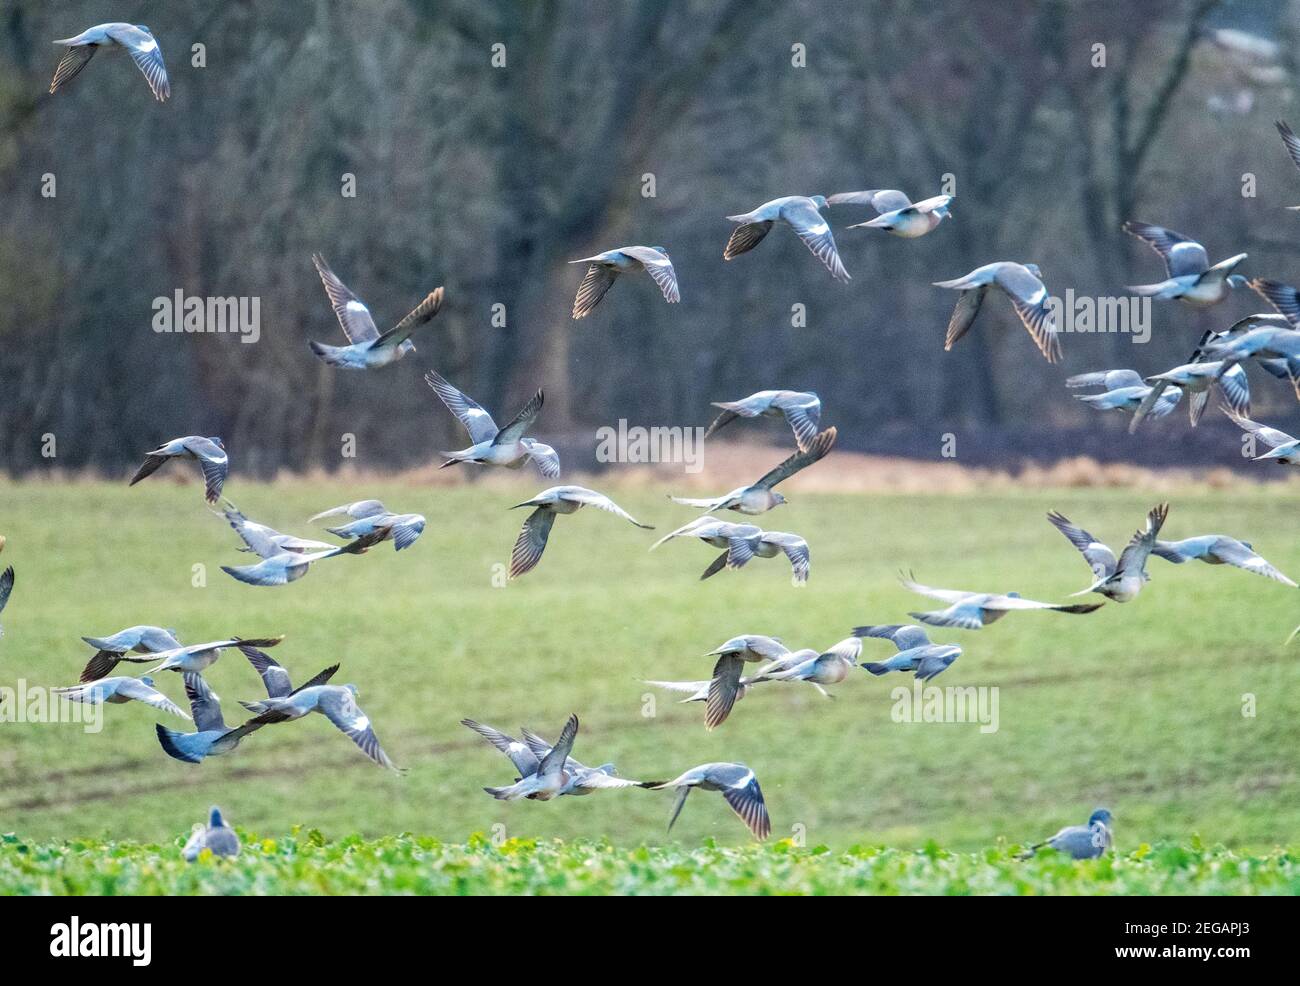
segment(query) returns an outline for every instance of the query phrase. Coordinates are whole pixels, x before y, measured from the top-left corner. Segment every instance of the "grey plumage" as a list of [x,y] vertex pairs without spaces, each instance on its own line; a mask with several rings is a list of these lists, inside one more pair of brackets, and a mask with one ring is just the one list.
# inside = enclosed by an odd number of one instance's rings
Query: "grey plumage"
[[66,50],[57,66],[49,91],[52,95],[79,74],[99,49],[126,51],[144,76],[155,98],[162,103],[170,96],[170,86],[160,48],[148,26],[117,22],[112,22],[95,26],[73,37],[54,41],[56,45],[65,46]]

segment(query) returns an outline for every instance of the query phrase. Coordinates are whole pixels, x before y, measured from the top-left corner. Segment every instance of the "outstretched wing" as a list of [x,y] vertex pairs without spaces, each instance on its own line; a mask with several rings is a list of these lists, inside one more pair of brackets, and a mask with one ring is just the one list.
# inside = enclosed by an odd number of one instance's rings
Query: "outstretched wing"
[[545,549],[550,532],[555,520],[556,514],[551,510],[540,507],[531,513],[525,521],[512,551],[509,579],[517,578],[532,570],[538,563]]
[[796,203],[786,206],[782,211],[783,217],[813,254],[825,265],[835,279],[846,283],[850,280],[850,276],[842,264],[828,223],[811,204]]
[[1142,571],[1168,513],[1168,504],[1161,503],[1148,513],[1145,529],[1135,533],[1121,555],[1118,564],[1118,571],[1122,573],[1138,573]]
[[668,255],[650,247],[633,246],[622,248],[621,252],[640,262],[645,270],[653,278],[667,302],[676,303],[681,299],[675,270]]
[[351,344],[373,341],[378,338],[379,333],[368,307],[335,274],[319,252],[311,257],[329,298],[333,310],[346,337]]
[[601,263],[591,263],[579,287],[571,313],[573,319],[581,319],[590,314],[603,298],[618,277],[618,271],[612,267]]
[[1225,413],[1242,429],[1252,434],[1271,448],[1276,448],[1295,441],[1294,437],[1282,431],[1258,423],[1244,416],[1233,413],[1230,409],[1224,408]]
[[160,48],[156,40],[149,33],[132,26],[111,29],[107,32],[108,36],[126,48],[133,60],[144,76],[156,99],[164,102],[170,95],[170,86]]
[[753,249],[768,233],[774,224],[771,220],[753,223],[744,223],[734,228],[724,249],[723,260],[730,260],[737,256]]
[[595,491],[579,487],[569,489],[563,494],[563,498],[609,512],[628,521],[639,528],[654,530],[653,526],[640,523],[608,497]]
[[1018,264],[1008,264],[1001,267],[996,276],[996,283],[1005,291],[1021,321],[1048,362],[1055,363],[1061,358],[1060,334],[1054,320],[1047,291],[1043,282],[1027,268]]
[[763,489],[771,489],[801,470],[823,458],[831,449],[835,443],[838,429],[832,426],[815,437],[806,450],[797,452],[791,455],[757,481],[753,486]]
[[540,388],[529,401],[506,426],[501,429],[493,443],[497,445],[511,445],[519,441],[537,419],[543,406],[544,400],[543,392]]
[[48,93],[54,93],[82,71],[96,52],[97,47],[93,45],[68,46],[59,62]]
[[1292,130],[1288,124],[1282,121],[1276,121],[1275,125],[1280,135],[1286,149],[1294,164],[1300,169],[1300,140]]
[[900,652],[922,646],[930,645],[931,641],[923,628],[915,625],[867,625],[854,628],[853,632],[855,636],[888,639],[892,641]]
[[557,770],[562,769],[572,750],[579,727],[579,721],[577,715],[571,714],[567,720],[555,745],[541,760],[538,767],[538,774],[543,775]]
[[1047,514],[1049,520],[1076,548],[1082,555],[1097,579],[1105,579],[1115,573],[1117,566],[1117,561],[1112,550],[1085,530],[1073,524],[1059,512],[1053,511]]
[[1202,244],[1171,230],[1150,224],[1134,221],[1123,223],[1123,230],[1146,243],[1160,255],[1166,266],[1168,276],[1177,277],[1192,274],[1201,274],[1209,268],[1208,256]]
[[447,407],[462,423],[474,444],[492,440],[498,433],[498,429],[490,414],[478,404],[452,385],[444,378],[432,369],[425,373],[425,381],[436,393]]
[[201,674],[194,672],[183,672],[184,689],[191,708],[193,720],[198,731],[226,730],[218,698]]
[[399,770],[382,749],[370,721],[359,708],[349,690],[334,688],[322,695],[317,707],[374,762],[379,765],[395,771]]
[[777,545],[784,552],[792,567],[792,572],[796,582],[802,583],[807,581],[810,569],[810,550],[805,540],[797,535],[779,532],[766,532],[761,536],[764,542]]
[[537,772],[539,759],[527,745],[491,727],[467,718],[461,720],[461,724],[475,731],[501,752],[509,758],[522,778],[530,776]]
[[949,352],[955,343],[967,332],[976,319],[988,289],[987,285],[962,291],[953,310],[945,335],[944,350]]

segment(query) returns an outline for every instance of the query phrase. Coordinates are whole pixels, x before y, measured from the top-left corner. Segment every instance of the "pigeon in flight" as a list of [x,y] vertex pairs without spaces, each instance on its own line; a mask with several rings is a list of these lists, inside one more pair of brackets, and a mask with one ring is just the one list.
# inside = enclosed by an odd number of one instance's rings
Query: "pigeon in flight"
[[308,539],[281,533],[269,527],[250,520],[229,500],[225,500],[222,512],[212,511],[226,519],[244,542],[243,546],[237,549],[242,552],[253,552],[252,541],[262,544],[269,542],[283,551],[300,554],[332,550],[336,545],[312,539]]
[[56,687],[52,691],[71,701],[93,705],[106,703],[121,704],[131,701],[139,702],[186,719],[191,717],[153,686],[153,679],[147,675],[139,678],[129,677],[111,677],[72,686]]
[[1162,381],[1176,385],[1191,395],[1188,406],[1190,422],[1193,428],[1197,426],[1208,404],[1211,389],[1217,387],[1227,407],[1239,414],[1248,415],[1250,411],[1250,393],[1248,381],[1244,368],[1240,365],[1217,360],[1192,362],[1146,378],[1152,384]]
[[[148,663],[154,660],[153,655],[160,652],[175,650],[182,647],[174,631],[152,626],[142,625],[127,628],[105,638],[82,637],[83,641],[96,649],[96,653],[88,662],[82,672],[80,682],[85,683],[107,677],[123,659],[139,663]],[[144,657],[126,657],[130,653],[149,655]]]
[[309,522],[315,522],[329,517],[342,516],[355,520],[388,512],[381,501],[374,499],[356,501],[328,509],[316,514],[309,518]]
[[1199,243],[1171,230],[1142,222],[1128,221],[1123,224],[1124,231],[1146,243],[1160,255],[1166,266],[1167,279],[1157,283],[1127,287],[1133,294],[1160,299],[1176,299],[1196,308],[1210,307],[1224,300],[1232,287],[1247,286],[1247,279],[1231,271],[1248,257],[1244,252],[1211,266],[1205,248]]
[[527,460],[531,460],[546,479],[560,476],[559,456],[552,447],[523,436],[539,416],[543,403],[543,392],[539,389],[534,396],[505,427],[499,429],[488,412],[434,371],[425,373],[425,380],[447,407],[464,425],[473,444],[464,450],[440,453],[446,459],[439,468],[462,462],[519,468]]
[[807,651],[807,656],[791,666],[762,671],[755,675],[756,680],[767,681],[803,681],[820,686],[838,684],[847,678],[861,655],[862,643],[858,637],[851,637],[841,641],[825,652]]
[[1181,564],[1190,560],[1197,560],[1213,565],[1227,564],[1265,577],[1291,587],[1298,587],[1296,583],[1254,551],[1251,544],[1225,535],[1210,534],[1174,541],[1156,540],[1152,548],[1152,554],[1172,563]]
[[982,266],[959,278],[932,283],[939,287],[961,292],[949,322],[944,345],[944,351],[950,351],[955,343],[968,331],[978,315],[986,295],[992,286],[998,288],[1009,298],[1019,318],[1048,362],[1055,363],[1061,358],[1060,333],[1053,316],[1049,297],[1037,265],[1000,261]]
[[615,282],[619,274],[644,270],[654,279],[667,303],[677,303],[680,297],[676,274],[666,249],[662,247],[628,246],[569,262],[574,265],[584,263],[589,265],[576,295],[572,311],[573,320],[584,318],[592,312]]
[[707,515],[693,521],[670,533],[651,546],[651,551],[674,537],[694,537],[714,547],[725,549],[700,576],[701,580],[709,578],[725,568],[736,569],[744,566],[754,557],[769,558],[784,553],[790,561],[795,582],[801,584],[807,581],[810,570],[810,552],[806,541],[797,535],[783,532],[767,532],[754,525],[731,524]]
[[155,98],[162,103],[170,96],[170,85],[159,45],[148,27],[120,22],[110,22],[92,27],[78,35],[52,42],[67,49],[57,66],[49,91],[52,95],[83,70],[98,49],[125,50],[143,74]]
[[838,193],[826,198],[829,205],[855,204],[868,205],[879,214],[874,219],[848,227],[881,229],[901,238],[917,238],[930,232],[949,216],[949,208],[955,197],[951,195],[940,195],[914,203],[901,191],[890,189],[874,189],[856,192]]
[[[1300,169],[1300,140],[1292,130],[1288,124],[1282,121],[1276,121],[1275,125],[1280,135],[1286,149],[1294,164]],[[1295,211],[1300,210],[1300,206],[1288,206],[1288,210]]]
[[340,348],[310,340],[309,347],[325,363],[343,369],[369,369],[383,367],[396,362],[415,349],[410,337],[416,329],[432,320],[441,308],[444,292],[441,286],[425,297],[421,303],[392,328],[380,334],[368,308],[334,273],[320,254],[314,254],[312,258],[336,316],[349,344]]
[[1254,461],[1273,460],[1281,464],[1300,465],[1300,440],[1282,431],[1258,423],[1244,416],[1236,415],[1225,409],[1225,413],[1241,428],[1269,447],[1269,451],[1254,456]]
[[948,668],[962,653],[961,646],[932,643],[922,627],[914,625],[865,625],[853,629],[854,636],[889,639],[894,643],[898,650],[897,654],[883,662],[868,662],[860,665],[873,676],[880,676],[892,671],[913,672],[917,680],[928,681]]
[[672,780],[652,785],[652,789],[674,789],[679,791],[667,826],[670,832],[680,813],[692,788],[721,792],[728,805],[745,823],[756,839],[763,840],[770,834],[771,825],[761,789],[753,771],[743,764],[714,762],[694,767]]
[[1168,504],[1161,503],[1148,512],[1145,528],[1136,532],[1117,560],[1113,551],[1085,530],[1073,524],[1060,513],[1053,511],[1047,515],[1049,520],[1076,548],[1083,556],[1093,573],[1095,580],[1091,586],[1071,595],[1082,595],[1093,591],[1120,604],[1134,599],[1149,579],[1145,566],[1168,512]]
[[257,563],[243,566],[221,566],[223,571],[240,582],[256,586],[281,586],[297,580],[306,575],[312,563],[339,555],[363,553],[383,538],[383,534],[376,532],[361,535],[344,545],[324,545],[322,550],[300,550],[286,547],[276,540],[277,533],[261,524],[250,524],[236,511],[230,524],[252,552],[262,560]]
[[932,588],[915,582],[910,573],[900,581],[904,588],[949,604],[948,609],[925,612],[912,612],[908,615],[928,625],[977,630],[1000,619],[1009,612],[1020,610],[1046,610],[1074,614],[1086,614],[1101,608],[1102,603],[1072,604],[1053,604],[1024,599],[1016,591],[1003,594],[976,593]]
[[[297,720],[315,712],[323,715],[354,742],[367,757],[378,765],[399,773],[403,770],[396,766],[384,752],[369,720],[356,703],[358,689],[351,683],[341,686],[309,683],[285,696],[269,696],[265,701],[240,703],[255,716],[233,731],[233,739],[239,739],[262,726]],[[336,665],[326,670],[330,676],[337,669]],[[326,677],[326,672],[321,672],[313,681]]]
[[739,224],[732,232],[722,258],[728,261],[754,248],[768,233],[777,221],[789,225],[809,249],[827,268],[836,280],[847,283],[850,278],[839,257],[829,225],[819,212],[828,206],[828,200],[819,194],[811,197],[789,196],[772,200],[747,213],[726,217],[731,221]]
[[[1073,395],[1079,400],[1098,410],[1119,410],[1134,413],[1153,390],[1136,371],[1128,368],[1079,374],[1067,378],[1066,386],[1072,388],[1095,387],[1103,388],[1101,393]],[[1175,409],[1182,395],[1182,388],[1173,385],[1162,388],[1164,392],[1156,400],[1149,414],[1154,418],[1164,417]]]
[[774,487],[824,457],[834,445],[837,435],[836,427],[831,427],[817,435],[806,450],[795,452],[751,485],[738,488],[716,498],[700,498],[670,497],[674,502],[703,509],[707,511],[730,510],[749,515],[760,514],[787,502],[781,493],[775,492]]
[[133,476],[128,485],[134,485],[155,472],[171,458],[198,460],[205,480],[205,497],[208,503],[215,505],[220,497],[221,490],[228,473],[229,461],[221,439],[217,437],[186,436],[169,441],[147,454],[144,462]]
[[[13,589],[15,577],[13,566],[8,566],[0,575],[0,611],[3,611],[8,601]],[[3,627],[0,625],[0,636],[3,636]],[[0,540],[0,547],[4,546],[2,540]]]
[[546,546],[551,529],[558,515],[575,513],[585,506],[592,506],[620,517],[642,529],[653,530],[652,526],[639,522],[605,495],[580,486],[557,486],[543,491],[532,498],[511,508],[534,507],[525,521],[512,551],[509,579],[517,578],[532,570],[539,562]]
[[393,514],[385,511],[366,516],[341,526],[326,528],[329,532],[344,539],[363,538],[371,545],[391,539],[397,552],[411,546],[420,536],[426,525],[425,516],[418,514]]
[[756,678],[742,684],[742,671],[745,663],[775,662],[790,653],[783,643],[775,638],[762,635],[747,634],[731,638],[706,656],[717,656],[711,679],[704,692],[707,700],[705,725],[708,730],[714,729],[727,719],[735,702],[742,695],[746,684],[755,682]]
[[[218,697],[211,690],[200,673],[184,672],[183,678],[196,729],[194,733],[179,733],[156,723],[155,729],[162,748],[171,758],[197,764],[209,756],[216,756],[231,752],[252,729],[237,733],[225,724]],[[239,648],[262,678],[269,698],[289,697],[294,691],[288,674],[283,667],[263,651],[245,645]],[[335,664],[304,684],[303,688],[327,683],[339,666]]]
[[[563,728],[556,744],[544,757],[539,758],[530,750],[529,752],[537,762],[533,769],[526,773],[521,765],[529,762],[520,756],[520,760],[510,751],[506,751],[520,772],[520,779],[508,787],[485,787],[484,790],[498,800],[515,800],[527,798],[532,800],[547,801],[561,795],[572,779],[572,773],[566,768],[579,727],[579,721],[577,715],[570,715]],[[485,728],[469,720],[464,720],[466,725],[482,734]]]
[[[587,767],[570,756],[565,759],[564,769],[569,775],[569,782],[558,792],[562,796],[586,796],[597,790],[636,788],[648,788],[655,782],[644,782],[618,777],[614,763],[608,763],[595,767]],[[548,757],[554,746],[524,726],[520,732],[531,753],[536,757],[539,764]]]
[[[243,639],[235,637],[224,640],[186,646],[154,653],[144,660],[160,662],[146,672],[152,674],[160,671],[193,672],[200,673],[217,661],[223,649],[234,647],[248,647],[263,648],[278,645],[285,637],[281,636],[273,638]],[[136,661],[140,659],[123,655],[121,660]]]
[[794,432],[798,449],[805,452],[817,433],[821,410],[821,403],[816,393],[782,390],[764,390],[735,402],[714,402],[713,406],[721,408],[722,412],[710,425],[705,434],[706,439],[733,420],[760,416],[775,417],[784,417]]

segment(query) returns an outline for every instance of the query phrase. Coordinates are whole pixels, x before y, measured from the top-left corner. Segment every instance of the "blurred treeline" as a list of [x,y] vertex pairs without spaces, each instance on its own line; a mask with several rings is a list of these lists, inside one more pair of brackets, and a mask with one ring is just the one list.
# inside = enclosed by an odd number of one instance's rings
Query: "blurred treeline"
[[[1043,363],[1002,298],[952,354],[941,349],[953,295],[929,285],[998,258],[1039,262],[1051,291],[1107,295],[1163,276],[1156,256],[1118,231],[1126,217],[1161,223],[1203,239],[1213,260],[1247,249],[1247,273],[1298,280],[1300,179],[1273,129],[1274,118],[1300,123],[1295,94],[1300,11],[1287,1],[843,0],[625,0],[420,0],[119,3],[6,0],[0,29],[0,464],[18,471],[40,462],[40,435],[55,434],[60,465],[121,468],[159,440],[185,433],[223,434],[239,470],[337,466],[341,433],[356,434],[363,464],[410,466],[462,437],[419,377],[434,366],[505,420],[539,384],[548,392],[538,437],[588,449],[600,424],[706,424],[710,402],[773,386],[818,390],[847,447],[865,448],[891,429],[938,446],[941,431],[1091,427],[1121,442],[1118,420],[1105,427],[1062,388],[1063,373],[1128,365],[1150,374],[1182,361],[1201,330],[1264,307],[1246,291],[1205,315],[1157,303],[1149,346],[1118,336],[1066,336],[1064,368]],[[787,230],[730,264],[720,259],[735,214],[776,196],[895,186],[918,198],[935,194],[945,173],[957,181],[953,220],[919,241],[842,228],[867,217],[857,208],[829,212],[852,283],[839,286]],[[439,283],[449,303],[403,364],[373,373],[337,373],[312,359],[306,340],[341,338],[309,258],[319,250],[387,328]],[[158,105],[125,55],[100,55],[64,92],[45,94],[61,51],[49,43],[109,18],[148,24],[161,42],[174,97]],[[682,304],[666,306],[648,278],[623,278],[589,320],[567,317],[583,269],[565,261],[629,242],[667,246],[680,273]],[[262,340],[152,332],[152,298],[186,294],[260,297]],[[1284,425],[1295,402],[1267,378],[1260,381],[1260,414]],[[356,197],[340,195],[343,174],[356,175]],[[57,197],[41,197],[44,174],[56,176]],[[1257,197],[1243,197],[1243,174],[1256,175]],[[806,305],[806,326],[791,325],[794,305]],[[204,45],[205,68],[192,65],[194,43]]]

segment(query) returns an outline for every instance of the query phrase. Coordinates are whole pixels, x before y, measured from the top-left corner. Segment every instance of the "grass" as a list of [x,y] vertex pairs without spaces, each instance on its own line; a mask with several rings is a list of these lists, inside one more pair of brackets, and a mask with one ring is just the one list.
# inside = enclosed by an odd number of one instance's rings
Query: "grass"
[[[1112,545],[1124,541],[1157,498],[1128,490],[1051,490],[920,496],[799,493],[763,522],[804,535],[813,547],[809,587],[792,588],[784,560],[762,560],[699,584],[713,551],[683,540],[646,553],[655,535],[593,510],[559,519],[541,566],[518,583],[498,585],[523,514],[505,510],[544,483],[431,488],[409,483],[230,483],[228,494],[254,519],[303,534],[311,512],[366,495],[429,517],[423,539],[398,556],[389,547],[320,564],[302,581],[277,590],[241,586],[217,568],[240,560],[231,531],[204,509],[198,487],[158,478],[134,488],[104,483],[0,483],[0,529],[19,582],[1,619],[0,684],[73,684],[89,652],[78,638],[145,622],[175,627],[185,641],[286,633],[275,655],[299,681],[336,660],[404,777],[380,771],[321,717],[265,729],[233,754],[194,766],[166,758],[154,737],[155,712],[138,704],[109,707],[99,735],[72,724],[0,724],[0,825],[38,853],[60,854],[54,839],[136,844],[171,846],[215,802],[234,822],[285,846],[293,825],[381,842],[329,842],[369,856],[411,860],[427,854],[471,872],[497,858],[485,848],[452,849],[476,831],[541,842],[519,865],[589,853],[607,861],[613,848],[555,849],[549,840],[598,839],[654,858],[672,874],[703,840],[744,847],[749,835],[716,794],[693,795],[670,837],[664,833],[670,795],[631,789],[544,803],[496,803],[480,789],[514,777],[506,760],[457,723],[467,715],[515,732],[520,722],[551,736],[571,711],[583,718],[575,755],[591,764],[613,760],[625,776],[657,779],[710,760],[741,760],[756,770],[770,806],[775,840],[796,833],[829,854],[790,853],[764,885],[775,891],[842,877],[838,859],[868,885],[893,866],[958,870],[943,887],[979,889],[978,854],[1041,837],[1105,804],[1115,812],[1118,861],[1091,867],[1161,882],[1130,854],[1140,845],[1187,846],[1192,836],[1251,857],[1294,889],[1292,865],[1270,853],[1300,831],[1300,661],[1281,642],[1300,618],[1296,591],[1231,568],[1151,562],[1152,581],[1137,601],[1084,616],[1018,613],[981,632],[935,631],[935,640],[961,642],[966,652],[935,684],[999,687],[999,728],[891,722],[891,689],[910,679],[856,676],[834,688],[835,702],[797,685],[757,689],[716,732],[704,731],[701,705],[678,705],[637,679],[708,677],[707,651],[737,632],[773,633],[794,646],[828,647],[862,622],[899,622],[925,602],[897,587],[895,570],[908,566],[925,583],[1058,599],[1086,584],[1085,564],[1042,515],[1056,507]],[[1221,531],[1244,538],[1287,573],[1300,573],[1291,483],[1262,488],[1171,493],[1170,537]],[[207,674],[232,721],[260,683],[235,651]],[[622,505],[663,532],[692,515],[653,490],[612,491]],[[772,851],[748,850],[723,857],[737,873]],[[7,847],[0,886],[24,885]],[[954,851],[921,864],[911,851],[933,844]],[[292,877],[302,851],[274,863]],[[159,686],[181,701],[180,681],[166,677]],[[193,586],[195,564],[206,566],[206,586]],[[422,833],[421,840],[382,840],[402,831]],[[886,641],[868,641],[869,653],[888,653]]]
[[513,839],[496,846],[480,833],[463,845],[445,845],[432,838],[403,835],[367,841],[355,836],[330,843],[316,830],[296,831],[289,837],[260,840],[245,834],[245,849],[237,860],[216,859],[206,852],[192,865],[181,861],[178,846],[79,842],[62,845],[25,844],[12,837],[0,843],[0,884],[15,893],[120,895],[239,894],[507,894],[511,895],[732,894],[912,894],[1295,895],[1300,892],[1300,859],[1282,852],[1252,857],[1217,847],[1142,846],[1125,856],[1076,863],[1050,852],[1023,862],[1007,852],[951,853],[932,845],[918,851],[858,846],[841,851],[795,848],[786,840],[771,846],[732,848],[714,846],[618,848],[606,842],[544,842]]

